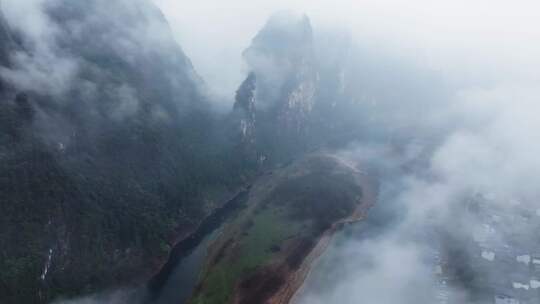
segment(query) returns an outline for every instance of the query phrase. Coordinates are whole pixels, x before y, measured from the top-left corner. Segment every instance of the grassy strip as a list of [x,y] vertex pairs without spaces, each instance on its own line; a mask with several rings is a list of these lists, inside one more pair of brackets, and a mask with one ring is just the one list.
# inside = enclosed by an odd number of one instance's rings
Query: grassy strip
[[251,220],[253,224],[250,228],[245,229],[237,242],[234,254],[223,259],[209,269],[204,279],[202,288],[192,303],[197,304],[221,304],[230,302],[235,285],[240,279],[253,273],[262,265],[264,265],[272,259],[275,254],[275,248],[278,248],[287,239],[301,232],[303,226],[301,222],[291,220],[282,209],[274,208],[268,208],[257,213]]

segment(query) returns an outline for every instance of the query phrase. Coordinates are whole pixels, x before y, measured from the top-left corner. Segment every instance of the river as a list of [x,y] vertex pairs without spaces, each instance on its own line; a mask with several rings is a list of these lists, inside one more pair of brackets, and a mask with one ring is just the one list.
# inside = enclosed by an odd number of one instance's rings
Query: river
[[249,187],[241,191],[230,200],[203,221],[195,232],[187,238],[175,245],[170,255],[168,260],[161,270],[149,283],[150,296],[147,304],[178,304],[185,303],[191,295],[196,285],[198,278],[203,266],[208,251],[208,247],[219,234],[223,224],[245,206],[248,197]]

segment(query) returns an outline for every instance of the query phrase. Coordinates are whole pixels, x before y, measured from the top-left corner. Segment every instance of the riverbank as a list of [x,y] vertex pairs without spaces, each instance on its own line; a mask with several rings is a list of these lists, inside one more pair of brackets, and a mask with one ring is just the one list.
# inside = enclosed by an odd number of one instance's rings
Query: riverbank
[[160,269],[160,271],[152,277],[148,284],[149,296],[148,303],[153,303],[157,298],[179,263],[181,261],[189,255],[200,245],[204,238],[220,227],[228,217],[242,207],[245,202],[248,193],[251,186],[249,185],[241,188],[228,200],[221,206],[204,219],[194,231],[186,237],[176,243],[171,251],[167,260]]

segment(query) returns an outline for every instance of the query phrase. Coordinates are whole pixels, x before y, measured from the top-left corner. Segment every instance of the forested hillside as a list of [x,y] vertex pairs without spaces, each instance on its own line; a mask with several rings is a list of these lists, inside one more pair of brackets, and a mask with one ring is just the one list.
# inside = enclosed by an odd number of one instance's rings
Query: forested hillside
[[[244,183],[246,168],[237,161],[229,132],[215,125],[225,123],[213,113],[202,90],[203,85],[187,58],[173,39],[167,24],[160,12],[148,1],[45,1],[42,17],[53,30],[51,40],[44,41],[11,20],[2,19],[0,35],[2,62],[0,130],[0,267],[0,303],[44,303],[58,295],[74,295],[132,282],[143,282],[158,270],[174,241],[195,227],[201,219]],[[55,74],[64,66],[69,72],[67,76]]]

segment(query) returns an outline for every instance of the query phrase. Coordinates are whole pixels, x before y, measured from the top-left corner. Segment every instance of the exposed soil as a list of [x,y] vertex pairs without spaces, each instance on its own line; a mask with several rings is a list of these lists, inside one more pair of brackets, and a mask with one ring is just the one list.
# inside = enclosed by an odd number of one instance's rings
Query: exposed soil
[[263,303],[279,290],[286,282],[286,271],[282,269],[276,269],[274,270],[266,270],[259,272],[252,276],[246,279],[241,283],[238,291],[239,295],[236,303],[241,304]]

